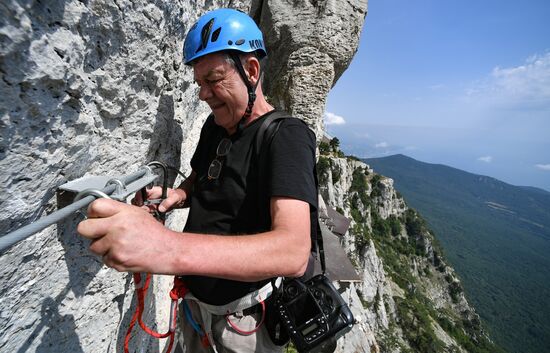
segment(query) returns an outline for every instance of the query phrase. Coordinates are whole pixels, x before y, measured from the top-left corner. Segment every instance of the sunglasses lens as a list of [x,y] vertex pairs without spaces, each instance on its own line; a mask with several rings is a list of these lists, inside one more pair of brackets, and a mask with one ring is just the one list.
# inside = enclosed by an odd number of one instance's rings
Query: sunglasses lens
[[226,156],[228,154],[232,144],[231,140],[227,138],[223,138],[220,142],[217,147],[216,153],[217,153],[216,159],[213,160],[210,165],[208,171],[208,179],[217,179],[220,175],[222,167],[222,162],[217,158]]
[[219,160],[215,159],[216,160],[213,160],[209,167],[208,172],[208,178],[211,179],[217,179],[219,176],[221,172],[222,164]]
[[217,155],[220,157],[226,156],[228,153],[230,149],[232,144],[231,140],[227,138],[223,138],[220,142],[217,148]]

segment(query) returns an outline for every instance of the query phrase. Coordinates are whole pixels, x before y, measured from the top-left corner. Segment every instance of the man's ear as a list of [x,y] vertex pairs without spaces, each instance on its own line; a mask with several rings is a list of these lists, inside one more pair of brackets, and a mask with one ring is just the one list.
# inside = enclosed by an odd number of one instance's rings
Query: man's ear
[[257,85],[256,84],[260,78],[260,63],[258,59],[253,55],[251,55],[246,58],[245,64],[245,71],[248,77],[248,78],[253,85]]

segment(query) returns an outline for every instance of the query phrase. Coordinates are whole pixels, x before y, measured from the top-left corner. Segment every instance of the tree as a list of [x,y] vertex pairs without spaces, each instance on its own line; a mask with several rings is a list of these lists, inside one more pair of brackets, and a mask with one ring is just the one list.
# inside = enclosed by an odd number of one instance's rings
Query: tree
[[339,149],[340,143],[338,138],[336,137],[335,137],[329,141],[331,142],[329,143],[331,147],[333,152],[337,152]]

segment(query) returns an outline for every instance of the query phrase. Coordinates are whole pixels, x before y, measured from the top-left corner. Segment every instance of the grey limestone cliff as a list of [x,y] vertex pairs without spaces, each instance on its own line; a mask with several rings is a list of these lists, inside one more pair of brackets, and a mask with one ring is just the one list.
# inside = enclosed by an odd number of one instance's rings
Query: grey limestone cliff
[[[0,197],[0,234],[5,234],[57,210],[56,190],[59,185],[85,175],[114,175],[127,173],[152,160],[161,160],[189,173],[189,161],[208,110],[206,105],[198,101],[191,71],[182,64],[183,37],[192,23],[206,10],[228,6],[250,11],[265,32],[270,59],[266,67],[266,91],[275,104],[308,121],[314,130],[320,132],[326,95],[354,56],[366,12],[366,0],[325,1],[119,0],[5,0],[0,5],[0,176],[4,191]],[[107,268],[87,250],[87,243],[76,235],[76,225],[81,216],[76,216],[42,231],[0,255],[0,352],[119,352],[135,300],[130,275]],[[166,328],[169,279],[160,278],[153,283],[153,295],[147,304],[148,315],[162,330]],[[159,352],[164,345],[138,334],[132,341],[138,351]],[[186,216],[178,214],[171,218],[169,226],[179,230]]]

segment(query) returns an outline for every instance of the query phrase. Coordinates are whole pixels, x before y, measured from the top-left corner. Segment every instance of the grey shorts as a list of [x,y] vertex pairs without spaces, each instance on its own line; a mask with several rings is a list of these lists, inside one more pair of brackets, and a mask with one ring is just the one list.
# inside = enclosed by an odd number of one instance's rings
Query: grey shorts
[[[279,353],[283,352],[284,346],[277,346],[273,344],[266,329],[265,324],[256,332],[250,335],[243,335],[234,330],[227,321],[225,315],[212,315],[212,324],[211,326],[213,339],[216,346],[215,349],[210,346],[205,348],[202,344],[200,335],[193,328],[186,318],[182,307],[180,304],[180,325],[184,339],[185,353],[250,353],[254,352],[269,353]],[[232,314],[228,316],[232,323],[241,330],[246,331],[250,331],[254,329],[261,319],[262,311],[247,315],[238,314]],[[198,305],[194,300],[186,300],[194,320],[204,328],[204,325]]]

